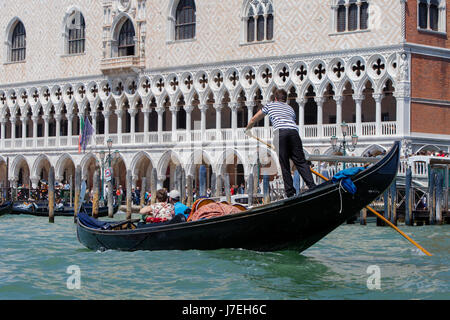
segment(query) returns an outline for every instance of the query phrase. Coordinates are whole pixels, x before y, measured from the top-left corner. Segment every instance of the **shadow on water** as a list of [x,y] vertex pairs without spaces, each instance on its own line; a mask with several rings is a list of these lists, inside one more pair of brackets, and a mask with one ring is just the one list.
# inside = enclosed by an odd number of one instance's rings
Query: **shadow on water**
[[223,249],[206,253],[212,258],[222,260],[233,263],[245,271],[244,277],[254,285],[259,287],[267,291],[268,297],[273,295],[291,299],[306,299],[311,298],[312,288],[320,286],[321,290],[325,290],[330,289],[336,286],[336,281],[328,281],[328,279],[337,279],[337,274],[324,264],[315,258],[305,256],[295,251],[260,252],[241,249]]

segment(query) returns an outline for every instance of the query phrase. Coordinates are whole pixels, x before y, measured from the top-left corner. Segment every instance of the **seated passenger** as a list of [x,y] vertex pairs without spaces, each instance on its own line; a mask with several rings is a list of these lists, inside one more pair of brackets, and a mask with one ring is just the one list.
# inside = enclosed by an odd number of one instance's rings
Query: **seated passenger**
[[167,193],[165,189],[159,189],[156,194],[156,203],[145,207],[140,210],[140,212],[142,215],[142,221],[149,223],[155,223],[169,221],[175,216],[173,204],[167,203]]
[[172,190],[169,194],[169,203],[171,203],[174,207],[175,215],[182,214],[184,215],[186,219],[188,218],[191,211],[191,209],[180,201],[180,195],[179,191],[175,190]]

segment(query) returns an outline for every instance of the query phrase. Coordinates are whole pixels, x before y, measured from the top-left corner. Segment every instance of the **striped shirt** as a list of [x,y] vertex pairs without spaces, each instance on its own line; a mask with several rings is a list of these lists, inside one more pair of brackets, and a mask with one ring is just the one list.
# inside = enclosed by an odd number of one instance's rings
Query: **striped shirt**
[[269,103],[262,108],[262,112],[266,115],[268,115],[273,126],[274,130],[285,129],[294,129],[298,131],[298,127],[296,123],[296,116],[295,112],[291,106],[287,104],[282,102],[275,101]]

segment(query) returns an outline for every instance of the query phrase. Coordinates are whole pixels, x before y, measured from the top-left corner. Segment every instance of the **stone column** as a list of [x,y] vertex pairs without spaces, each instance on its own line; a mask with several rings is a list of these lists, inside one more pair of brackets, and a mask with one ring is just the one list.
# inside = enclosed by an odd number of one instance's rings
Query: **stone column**
[[1,145],[2,149],[4,149],[5,143],[5,134],[6,120],[7,119],[3,118],[0,120],[1,128]]
[[109,125],[110,123],[109,118],[111,114],[111,111],[107,110],[109,111],[102,111],[102,113],[104,117],[104,137],[105,135],[104,143],[105,141],[105,144],[109,137]]
[[158,175],[157,178],[157,190],[161,189],[162,187],[163,189],[163,184],[166,179],[166,176],[164,175]]
[[314,99],[317,105],[317,137],[321,138],[322,136],[323,138],[323,106],[325,99],[324,97],[315,97]]
[[191,114],[193,110],[193,106],[189,105],[184,107],[186,112],[186,127],[187,141],[191,141],[192,137],[191,130]]
[[236,102],[232,103],[229,104],[231,105],[229,105],[232,112],[232,119],[231,123],[232,129],[232,134],[233,140],[236,140],[237,138],[237,109],[239,108],[239,104]]
[[343,96],[335,96],[333,97],[336,103],[336,136],[338,136],[338,137],[342,135],[341,129],[342,117],[342,110]]
[[376,103],[376,136],[381,136],[382,132],[382,112],[381,103],[383,98],[383,94],[373,94],[373,97]]
[[248,115],[248,121],[250,121],[250,120],[253,116],[253,109],[256,104],[254,101],[248,101],[245,103],[248,110],[247,109]]
[[172,142],[177,142],[177,114],[179,110],[179,107],[177,106],[170,106],[169,109],[171,113],[172,117],[171,127],[172,135]]
[[304,136],[304,123],[305,109],[306,99],[303,97],[299,97],[301,98],[297,98],[296,101],[298,103],[299,107],[299,132],[302,137]]
[[16,126],[16,120],[17,120],[16,116],[12,116],[10,117],[11,129],[11,147],[15,146],[14,145],[14,141],[16,136],[15,132]]
[[221,112],[223,108],[223,105],[219,103],[213,105],[216,111],[216,139],[218,140],[222,140],[221,123]]
[[57,114],[55,115],[56,125],[56,146],[59,146],[60,144],[60,140],[61,122],[62,116],[61,114]]
[[130,108],[128,111],[130,115],[131,119],[130,120],[130,125],[131,143],[135,144],[135,132],[136,134],[135,121],[136,115],[138,110],[134,108]]
[[37,147],[38,129],[38,124],[39,116],[34,115],[32,116],[33,126],[33,146],[36,147]]
[[207,104],[203,104],[198,106],[201,113],[201,136],[202,142],[205,141],[206,141],[206,114],[208,107],[208,105]]
[[121,145],[122,143],[122,120],[123,110],[119,109],[118,108],[115,112],[117,116],[117,126],[118,144]]
[[50,115],[44,115],[43,118],[45,123],[44,130],[44,146],[48,146],[49,130],[49,125]]
[[360,94],[362,95],[353,95],[353,98],[355,102],[356,106],[356,135],[359,137],[361,137],[362,133],[362,102],[364,99],[364,95]]
[[[73,128],[73,119],[74,115],[72,114],[66,114],[66,116],[68,123],[67,140],[67,145],[70,146],[71,146],[72,142]],[[33,120],[34,122],[34,117]]]
[[165,109],[164,107],[160,106],[159,106],[155,108],[156,113],[157,111],[158,117],[158,129],[157,127],[158,133],[158,142],[160,142],[160,144],[163,140],[163,117]]
[[22,125],[22,148],[26,148],[26,133],[27,125],[28,115],[27,117],[26,115],[21,117]]
[[148,108],[150,109],[143,109],[142,111],[144,115],[144,143],[148,143],[149,141],[148,136],[149,138],[148,132],[149,134],[149,118],[150,114],[152,111],[152,109]]

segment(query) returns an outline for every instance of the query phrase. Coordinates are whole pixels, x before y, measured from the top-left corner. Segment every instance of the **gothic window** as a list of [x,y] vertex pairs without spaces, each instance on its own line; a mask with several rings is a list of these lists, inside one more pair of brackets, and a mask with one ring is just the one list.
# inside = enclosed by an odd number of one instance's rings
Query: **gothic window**
[[14,28],[13,32],[12,33],[11,43],[10,62],[15,62],[24,61],[26,57],[26,33],[25,28],[22,22],[19,21]]
[[369,11],[369,3],[365,0],[338,0],[333,8],[335,13],[335,26],[337,32],[342,32],[364,30],[368,29]]
[[131,56],[135,55],[135,42],[134,38],[135,36],[135,32],[134,27],[132,23],[128,18],[125,23],[122,26],[119,34],[118,43],[118,56]]
[[420,29],[441,32],[445,32],[446,8],[446,2],[443,0],[418,0],[418,26]]
[[248,43],[272,40],[274,33],[274,12],[272,2],[271,0],[255,0],[251,1],[245,1],[243,13],[243,28],[244,32],[242,38]]
[[69,18],[71,19],[68,30],[68,49],[67,54],[79,54],[85,52],[85,21],[83,16],[80,12],[76,12]]
[[176,40],[194,39],[196,34],[196,8],[194,0],[181,0],[178,4],[176,11],[175,37]]

